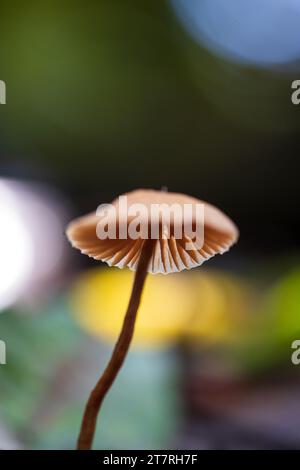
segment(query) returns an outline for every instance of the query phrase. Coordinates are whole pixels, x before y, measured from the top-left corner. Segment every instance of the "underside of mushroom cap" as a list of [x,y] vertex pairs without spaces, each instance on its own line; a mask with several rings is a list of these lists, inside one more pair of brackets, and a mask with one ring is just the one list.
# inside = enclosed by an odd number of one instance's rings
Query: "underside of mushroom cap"
[[[155,242],[152,257],[147,271],[154,274],[159,273],[167,274],[197,267],[215,255],[225,253],[238,240],[238,230],[234,223],[222,212],[214,206],[192,197],[181,194],[150,190],[137,190],[126,194],[128,207],[133,204],[142,204],[150,211],[152,204],[178,204],[182,207],[186,204],[204,204],[204,235],[202,247],[198,247],[194,238],[183,230],[181,238],[176,237],[171,228],[169,233],[165,233],[162,226],[159,231],[159,237]],[[133,239],[129,238],[123,239],[119,238],[102,240],[97,237],[97,225],[100,217],[94,213],[74,220],[67,229],[67,235],[72,245],[83,253],[95,259],[106,262],[110,266],[127,267],[135,271],[145,240],[141,238]],[[119,198],[111,203],[118,210]]]

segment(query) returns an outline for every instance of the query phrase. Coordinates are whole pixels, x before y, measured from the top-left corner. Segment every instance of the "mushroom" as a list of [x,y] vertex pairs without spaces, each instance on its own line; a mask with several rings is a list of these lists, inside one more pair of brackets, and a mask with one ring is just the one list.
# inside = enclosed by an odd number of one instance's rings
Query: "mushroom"
[[[166,274],[196,267],[216,254],[226,252],[238,239],[238,230],[232,221],[216,207],[192,197],[182,194],[151,190],[137,190],[126,194],[127,212],[120,211],[121,197],[116,199],[106,211],[102,211],[82,217],[71,222],[67,229],[67,236],[73,246],[85,254],[97,260],[105,261],[109,266],[128,267],[135,271],[135,275],[131,294],[121,332],[114,348],[110,361],[89,397],[84,413],[77,445],[77,449],[86,450],[91,448],[96,426],[98,413],[106,394],[112,385],[126,357],[133,335],[136,318],[146,277],[148,272],[153,274],[160,273]],[[185,218],[183,223],[183,219],[173,217],[166,227],[165,220],[160,213],[154,217],[152,209],[158,205],[166,207],[171,209],[175,205],[183,213],[186,207],[192,209]],[[108,226],[114,221],[117,225],[115,233],[107,238],[99,238],[98,223],[105,212]],[[135,220],[135,216],[130,212],[130,208],[137,205],[143,209],[136,225],[136,234],[140,230],[141,236],[128,237],[128,231]],[[204,218],[200,221],[201,239],[201,245],[197,239],[197,232],[198,226],[195,213],[198,207],[202,207]],[[126,237],[120,235],[125,225]],[[146,225],[148,229],[146,236],[143,230]]]

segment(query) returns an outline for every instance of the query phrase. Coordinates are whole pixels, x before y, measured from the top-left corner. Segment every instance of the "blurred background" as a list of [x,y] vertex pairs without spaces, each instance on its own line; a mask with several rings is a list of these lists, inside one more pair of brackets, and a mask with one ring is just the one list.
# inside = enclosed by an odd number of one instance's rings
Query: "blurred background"
[[72,449],[75,445],[83,409],[89,392],[102,371],[117,336],[130,291],[133,273],[104,266],[71,249],[64,234],[66,224],[74,217],[96,209],[98,205],[132,189],[168,187],[170,191],[189,193],[220,207],[237,223],[241,233],[239,244],[223,257],[218,256],[199,269],[165,277],[151,276],[147,282],[133,347],[126,363],[104,405],[100,415],[95,448],[126,449],[275,449],[300,448],[300,366],[291,364],[292,342],[300,337],[299,153],[300,108],[291,103],[291,82],[300,78],[300,3],[296,0],[103,0],[96,2],[27,0],[26,4],[16,1],[1,5],[0,30],[0,79],[7,83],[7,105],[0,105],[0,339],[6,344],[6,364],[0,365],[0,448],[10,449]]

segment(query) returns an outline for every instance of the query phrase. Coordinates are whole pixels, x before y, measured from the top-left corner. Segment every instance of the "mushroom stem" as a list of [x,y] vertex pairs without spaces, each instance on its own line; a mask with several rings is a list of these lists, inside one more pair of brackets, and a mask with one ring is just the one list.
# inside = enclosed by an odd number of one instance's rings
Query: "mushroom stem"
[[128,352],[131,341],[133,336],[136,318],[147,273],[149,263],[152,255],[154,244],[152,240],[145,240],[143,246],[139,261],[135,275],[132,291],[123,324],[122,329],[117,342],[115,346],[110,360],[103,373],[89,397],[83,417],[77,445],[77,450],[87,450],[91,449],[96,426],[97,418],[102,403],[108,391],[112,385],[120,370]]

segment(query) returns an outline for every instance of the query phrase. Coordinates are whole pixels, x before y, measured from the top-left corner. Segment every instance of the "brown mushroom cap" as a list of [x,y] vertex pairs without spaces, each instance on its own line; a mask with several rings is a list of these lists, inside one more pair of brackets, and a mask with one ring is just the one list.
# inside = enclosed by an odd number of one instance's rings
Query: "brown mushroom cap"
[[[186,244],[194,241],[184,232],[182,238],[175,238],[172,234],[166,239],[161,229],[159,238],[155,243],[153,254],[148,267],[148,272],[153,274],[160,273],[168,274],[199,266],[205,261],[217,254],[226,252],[238,240],[238,230],[234,223],[222,212],[212,205],[192,197],[182,194],[151,190],[136,190],[126,194],[128,205],[139,203],[143,204],[150,210],[151,204],[179,204],[182,208],[184,204],[195,204],[204,203],[204,243],[200,249],[186,250]],[[135,271],[144,242],[142,238],[135,240],[129,239],[110,239],[102,240],[97,237],[96,228],[100,218],[94,213],[78,218],[71,222],[67,229],[67,235],[72,245],[83,253],[95,259],[105,261],[109,266],[127,267]],[[119,203],[117,198],[112,204],[117,208]]]

